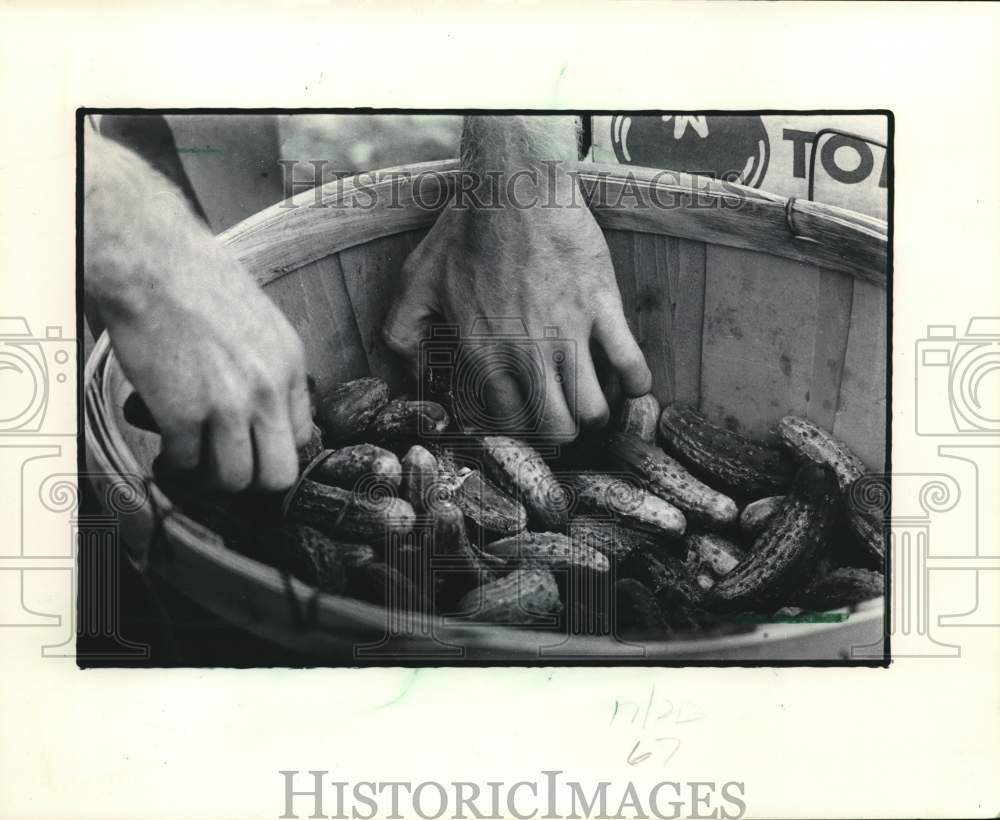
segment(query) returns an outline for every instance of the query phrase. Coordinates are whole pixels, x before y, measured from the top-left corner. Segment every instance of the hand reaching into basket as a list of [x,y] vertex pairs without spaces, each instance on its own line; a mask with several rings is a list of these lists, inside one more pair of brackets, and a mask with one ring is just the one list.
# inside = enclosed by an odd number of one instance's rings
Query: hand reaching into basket
[[127,149],[89,134],[85,186],[85,294],[98,310],[124,372],[144,400],[162,434],[162,451],[156,467],[168,474],[196,472],[199,487],[234,492],[248,487],[276,491],[290,486],[298,475],[296,448],[308,442],[311,420],[302,343],[289,322],[240,265],[196,218],[178,189]]
[[[489,357],[503,358],[503,339],[494,350],[484,349],[481,371],[488,374],[484,388],[492,419],[523,418],[525,403],[537,405],[541,430],[557,443],[572,440],[578,429],[605,425],[610,411],[592,357],[592,343],[609,364],[628,396],[639,396],[651,390],[651,373],[626,321],[606,241],[578,191],[568,163],[576,159],[576,122],[569,117],[468,117],[462,137],[463,170],[474,183],[470,191],[447,206],[429,233],[404,264],[402,286],[382,331],[390,348],[416,365],[420,344],[431,322],[443,319],[467,335],[480,317],[522,320],[530,339],[546,339],[546,354],[562,351],[558,367],[547,354],[540,386],[508,366],[490,366]],[[557,329],[559,341],[547,339],[546,328]]]

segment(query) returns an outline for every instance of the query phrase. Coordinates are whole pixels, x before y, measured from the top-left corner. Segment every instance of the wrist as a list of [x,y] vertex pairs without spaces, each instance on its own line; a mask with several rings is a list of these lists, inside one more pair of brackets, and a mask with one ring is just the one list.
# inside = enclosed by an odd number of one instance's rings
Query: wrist
[[457,201],[459,206],[480,210],[510,209],[516,211],[577,206],[580,198],[575,175],[577,156],[578,123],[575,117],[510,116],[506,117],[467,117],[464,126],[462,140],[462,166],[463,176]]
[[461,151],[463,168],[483,173],[491,171],[508,172],[527,167],[540,160],[557,160],[564,163],[574,163],[578,157],[579,120],[571,116],[472,116],[466,118],[463,125]]

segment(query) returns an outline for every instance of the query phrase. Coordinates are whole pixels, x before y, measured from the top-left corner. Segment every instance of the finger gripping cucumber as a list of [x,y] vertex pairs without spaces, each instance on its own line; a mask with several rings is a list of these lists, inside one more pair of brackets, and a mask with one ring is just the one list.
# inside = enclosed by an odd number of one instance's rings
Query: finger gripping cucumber
[[389,401],[389,387],[382,379],[375,377],[365,377],[342,383],[328,393],[319,396],[317,400],[317,418],[319,426],[323,431],[325,443],[331,448],[359,442],[363,439],[366,428],[374,416]]
[[775,447],[771,447],[714,424],[693,408],[674,403],[664,408],[659,420],[659,429],[664,446],[694,473],[705,480],[739,496],[753,498],[780,493],[788,487],[793,476],[793,465],[784,453]]
[[623,404],[618,426],[619,431],[627,434],[634,435],[650,444],[655,443],[660,412],[660,405],[654,394],[650,393],[639,397],[626,399]]
[[308,442],[298,450],[298,465],[301,472],[308,464],[322,452],[324,448],[322,437],[322,431],[314,422],[311,427],[310,438]]
[[404,449],[417,442],[432,438],[447,429],[450,423],[450,417],[441,405],[431,401],[410,401],[402,399],[394,399],[383,406],[372,419],[367,430],[367,436],[374,441],[387,447]]

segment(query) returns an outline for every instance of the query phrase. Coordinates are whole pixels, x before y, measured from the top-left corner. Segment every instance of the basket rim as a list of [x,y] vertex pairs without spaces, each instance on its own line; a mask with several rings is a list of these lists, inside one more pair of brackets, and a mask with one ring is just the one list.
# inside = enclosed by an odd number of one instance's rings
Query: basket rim
[[[888,281],[889,224],[884,220],[839,207],[666,169],[579,162],[572,165],[581,180],[605,179],[609,196],[618,196],[617,206],[591,209],[601,228],[668,235],[775,255],[853,275],[886,289]],[[373,170],[342,178],[282,200],[224,231],[219,237],[263,285],[326,256],[390,235],[429,227],[445,205],[461,171],[458,160],[442,160]],[[646,206],[624,207],[626,181],[648,198]],[[349,207],[360,192],[374,204],[361,208]],[[649,207],[649,202],[663,202],[663,197],[673,198],[677,207]],[[388,206],[382,193],[391,191]],[[696,198],[698,207],[687,207]]]

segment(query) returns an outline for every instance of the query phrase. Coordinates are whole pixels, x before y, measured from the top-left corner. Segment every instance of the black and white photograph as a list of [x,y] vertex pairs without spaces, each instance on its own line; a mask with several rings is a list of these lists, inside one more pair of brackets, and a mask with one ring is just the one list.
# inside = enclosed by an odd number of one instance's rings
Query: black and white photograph
[[[84,505],[116,522],[116,551],[97,525],[80,540],[80,666],[353,666],[888,663],[886,608],[889,435],[890,227],[893,201],[892,114],[888,111],[229,111],[82,109],[78,110],[80,270],[86,328]],[[99,603],[111,588],[118,602],[114,630]]]
[[8,2],[0,11],[0,469],[0,820],[529,820],[708,820],[995,817],[1000,809],[1000,515],[1000,107],[1000,5],[914,2],[431,3]]

